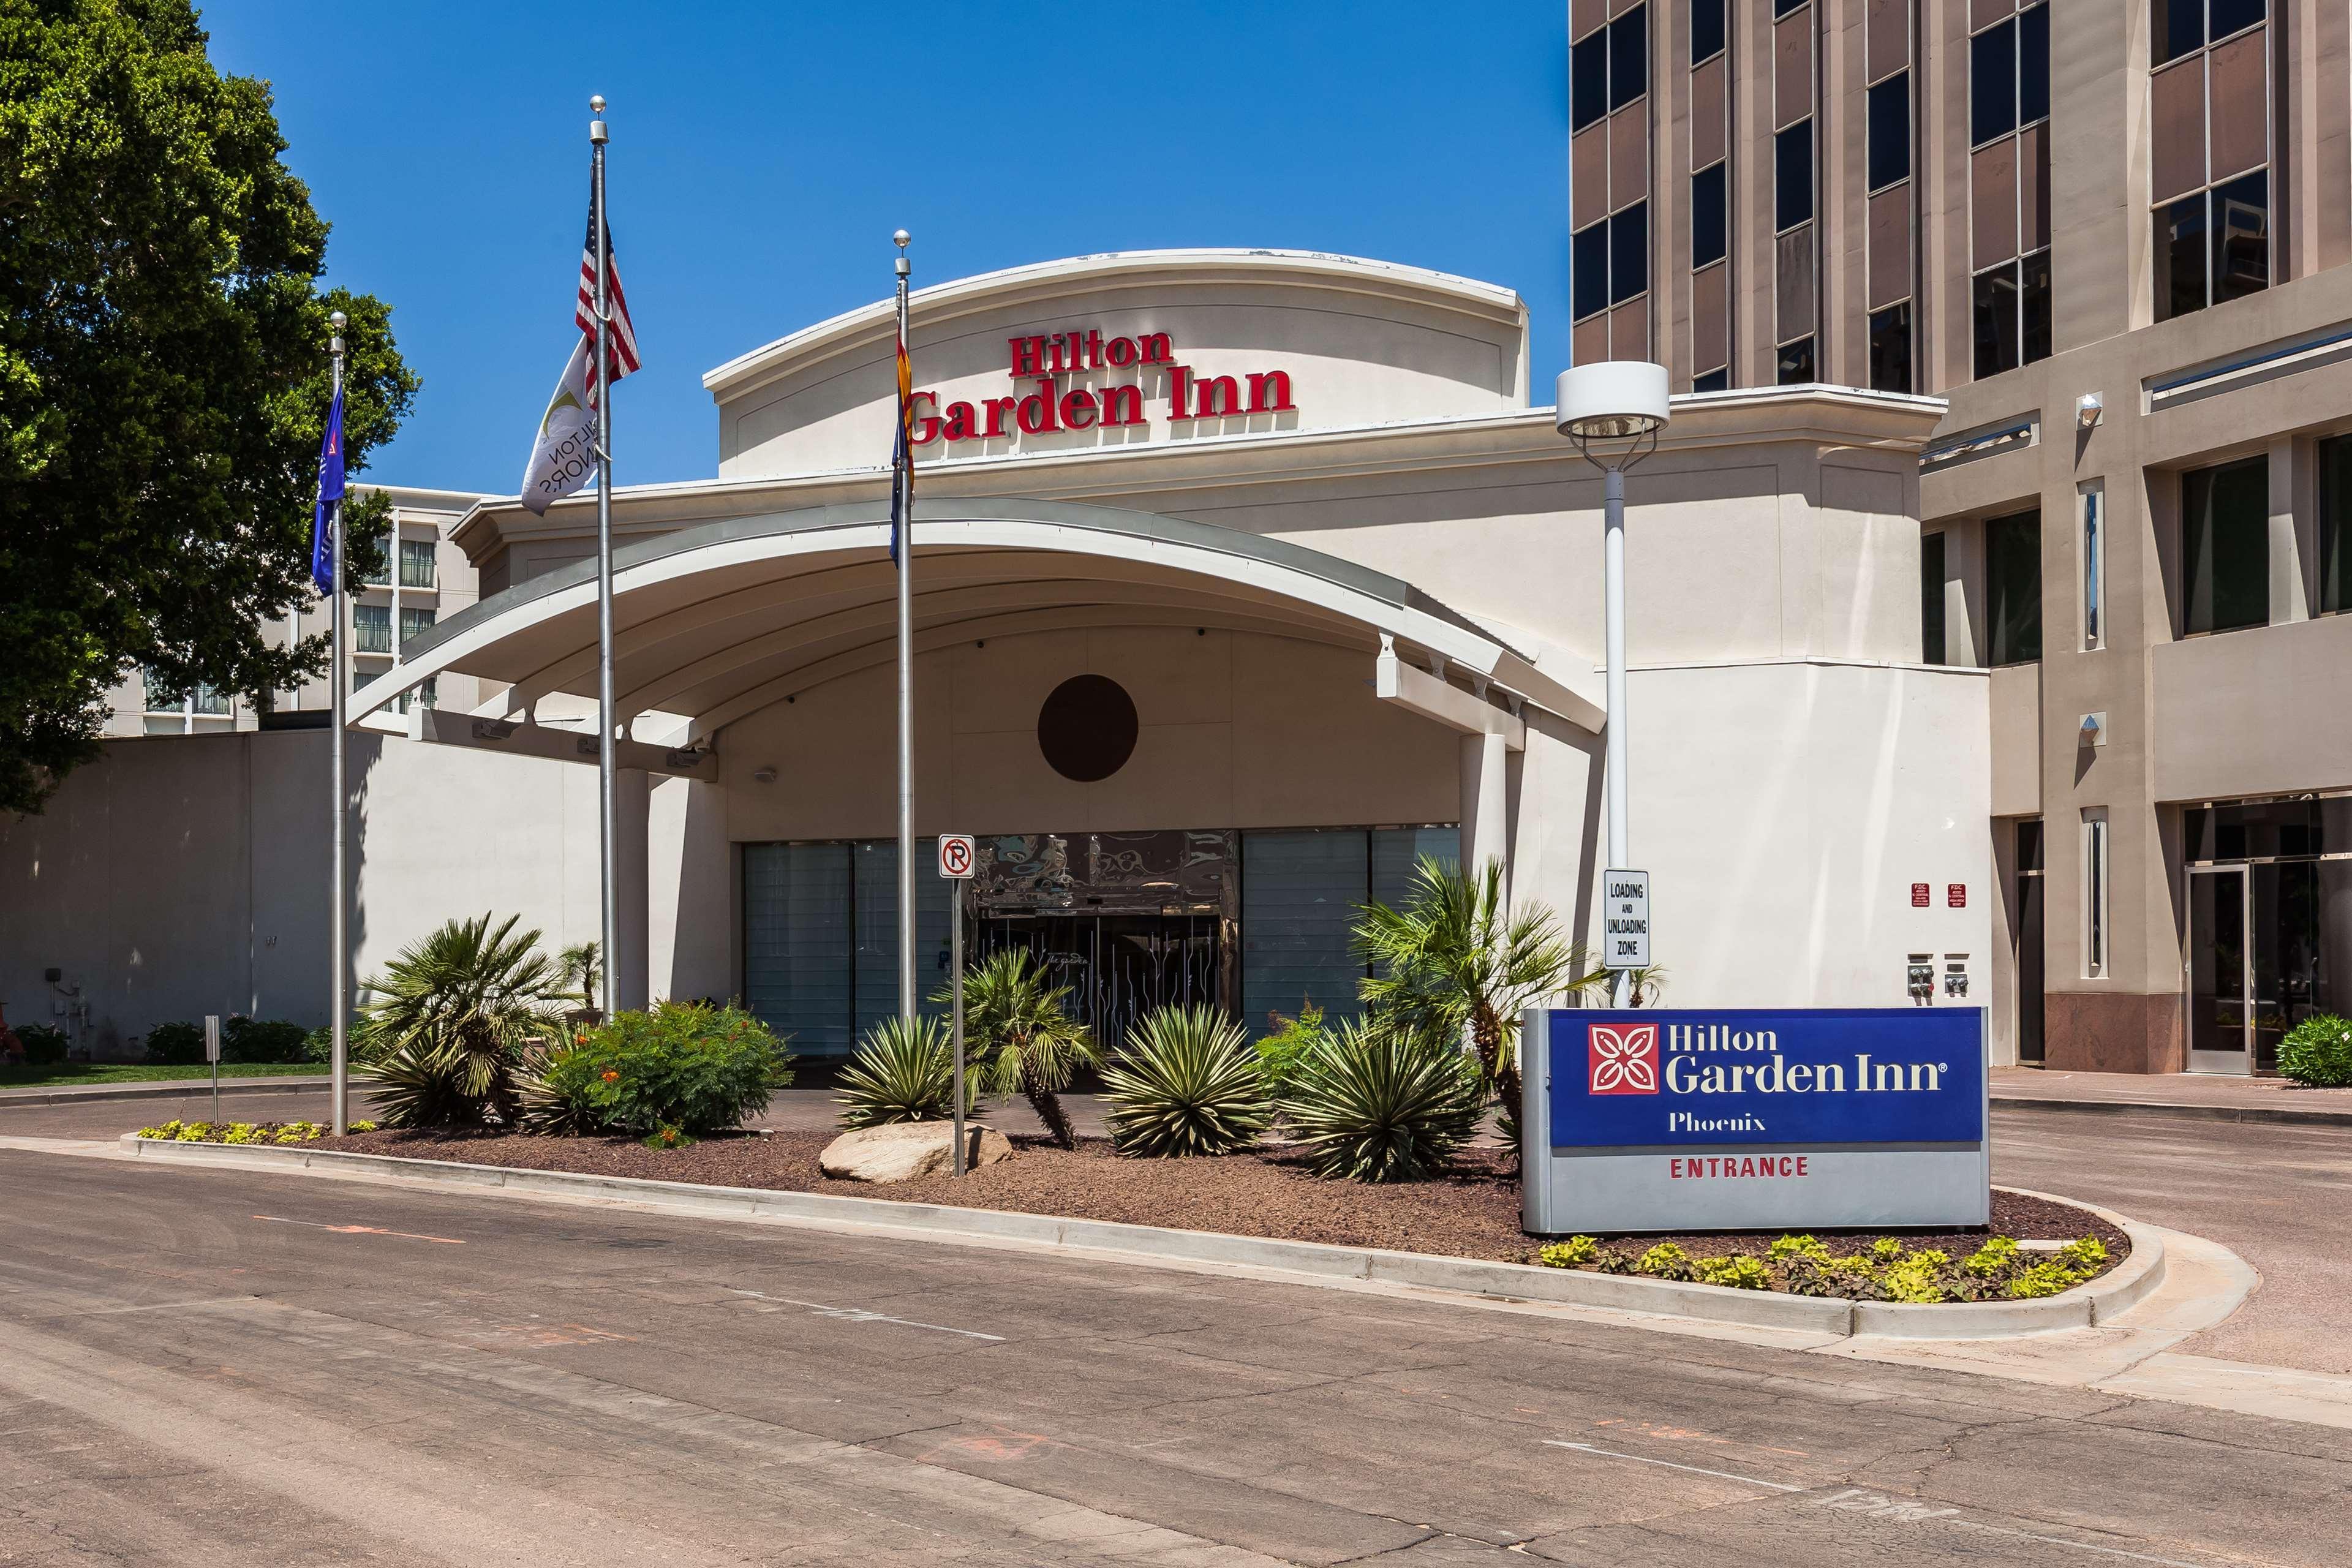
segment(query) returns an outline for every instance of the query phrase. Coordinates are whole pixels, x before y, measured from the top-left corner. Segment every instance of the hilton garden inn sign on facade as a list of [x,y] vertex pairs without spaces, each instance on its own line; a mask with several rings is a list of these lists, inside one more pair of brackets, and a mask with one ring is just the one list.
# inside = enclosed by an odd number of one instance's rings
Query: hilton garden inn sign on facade
[[[915,586],[916,831],[978,834],[971,942],[1037,949],[1106,1034],[1160,999],[1220,1002],[1255,1026],[1308,1003],[1347,1013],[1360,974],[1347,930],[1364,900],[1401,898],[1418,854],[1500,860],[1515,898],[1547,900],[1598,949],[1602,747],[1601,479],[1530,401],[1528,316],[1509,289],[1372,260],[1273,251],[1185,251],[1079,257],[918,289],[910,311],[919,473]],[[1916,995],[1917,969],[1989,975],[1990,896],[1914,906],[1914,884],[1985,889],[1990,873],[1987,687],[1982,670],[1920,665],[1918,454],[1940,402],[1810,385],[1686,396],[1629,488],[1631,863],[1652,873],[1653,954],[1678,1006],[1944,1006]],[[896,1005],[894,590],[886,527],[894,396],[892,309],[883,300],[757,348],[705,376],[719,416],[715,477],[616,491],[616,637],[624,794],[622,997],[740,995],[809,1054],[839,1052]],[[450,535],[479,570],[482,601],[436,626],[352,700],[354,728],[383,731],[378,773],[422,794],[437,769],[471,780],[444,801],[444,831],[491,847],[586,774],[596,671],[593,499],[581,495],[535,516],[509,500],[478,503]],[[409,850],[372,842],[361,973],[443,918],[520,902],[445,852],[432,879],[394,879]],[[530,918],[563,941],[594,934],[593,814],[576,876]],[[921,847],[920,971],[944,979],[948,903]],[[445,674],[474,677],[487,700],[472,713],[400,701]],[[260,1009],[292,1017],[324,1010],[315,982]]]

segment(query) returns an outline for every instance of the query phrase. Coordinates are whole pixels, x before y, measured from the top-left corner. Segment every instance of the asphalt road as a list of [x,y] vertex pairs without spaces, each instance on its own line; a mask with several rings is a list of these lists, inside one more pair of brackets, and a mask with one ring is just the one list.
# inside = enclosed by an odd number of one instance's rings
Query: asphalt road
[[0,1563],[1255,1563],[1558,1562],[1666,1568],[1699,1563],[2340,1563],[2352,1560],[2351,1467],[2339,1432],[2179,1406],[1460,1306],[1102,1263],[219,1171],[145,1167],[0,1150]]

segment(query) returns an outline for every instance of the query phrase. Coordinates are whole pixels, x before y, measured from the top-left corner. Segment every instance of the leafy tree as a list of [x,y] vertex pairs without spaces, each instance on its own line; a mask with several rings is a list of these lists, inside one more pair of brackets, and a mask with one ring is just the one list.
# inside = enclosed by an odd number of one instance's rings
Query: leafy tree
[[[267,82],[217,73],[187,0],[0,0],[0,810],[35,811],[68,770],[93,755],[109,688],[142,663],[171,690],[205,684],[257,702],[325,668],[325,637],[272,648],[264,635],[306,597],[315,468],[329,398],[329,313],[347,313],[347,466],[391,438],[419,384],[394,347],[387,307],[372,297],[318,288],[329,230],[288,168]],[[353,583],[375,569],[384,510],[380,494],[347,508]]]

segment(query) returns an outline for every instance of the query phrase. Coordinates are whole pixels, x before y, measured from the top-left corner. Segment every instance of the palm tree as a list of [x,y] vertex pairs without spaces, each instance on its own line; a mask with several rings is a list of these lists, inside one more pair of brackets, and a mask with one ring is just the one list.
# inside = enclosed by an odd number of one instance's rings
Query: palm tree
[[566,988],[566,995],[576,1001],[582,1009],[596,1008],[601,979],[601,955],[599,942],[591,940],[563,947],[558,955],[557,965],[562,983]]
[[1434,856],[1423,856],[1415,868],[1410,898],[1400,910],[1375,902],[1365,906],[1354,931],[1355,945],[1373,971],[1360,985],[1370,1019],[1411,1032],[1430,1031],[1458,1039],[1465,1030],[1477,1055],[1483,1079],[1497,1093],[1507,1114],[1515,1114],[1520,1095],[1516,1040],[1520,1013],[1538,997],[1576,987],[1584,951],[1564,936],[1550,908],[1534,900],[1506,908],[1500,863],[1489,860],[1473,873]]
[[414,1100],[415,1116],[387,1117],[397,1121],[489,1119],[513,1125],[520,1106],[520,1074],[528,1073],[532,1058],[562,1036],[562,978],[555,964],[538,950],[539,931],[515,931],[518,916],[493,926],[491,915],[449,922],[403,951],[379,977],[368,981],[358,1036],[364,1060],[382,1070],[386,1089]]
[[[1028,1101],[1057,1146],[1075,1148],[1076,1132],[1058,1098],[1080,1066],[1098,1061],[1098,1050],[1088,1031],[1066,1010],[1067,986],[1054,985],[1026,948],[1003,948],[966,970],[964,991],[967,1040],[984,1090],[992,1095],[1019,1094]],[[943,989],[933,996],[934,1003],[950,1002],[951,991]]]

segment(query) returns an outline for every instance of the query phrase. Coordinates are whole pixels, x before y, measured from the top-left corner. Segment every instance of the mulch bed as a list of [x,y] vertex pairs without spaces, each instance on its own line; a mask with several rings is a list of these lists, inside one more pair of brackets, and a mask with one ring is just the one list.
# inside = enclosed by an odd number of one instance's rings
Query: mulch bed
[[[1505,1156],[1474,1148],[1452,1176],[1433,1182],[1377,1185],[1322,1180],[1280,1152],[1165,1161],[1120,1159],[1103,1140],[1083,1140],[1076,1152],[1060,1151],[1038,1138],[1016,1137],[1014,1156],[957,1179],[941,1176],[880,1186],[825,1178],[817,1157],[835,1135],[828,1131],[776,1131],[713,1136],[684,1149],[658,1151],[619,1138],[556,1138],[481,1131],[380,1131],[317,1141],[311,1147],[511,1167],[928,1203],[1506,1261],[1529,1261],[1535,1242],[1520,1231],[1520,1189]],[[2074,1205],[1995,1192],[1990,1231],[2021,1239],[2070,1240],[2096,1235],[2117,1262],[2129,1253],[2123,1232]],[[1907,1247],[1973,1252],[1985,1233],[1822,1232],[1822,1239],[1839,1255],[1864,1251],[1882,1234],[1898,1234]],[[1676,1241],[1696,1257],[1764,1248],[1780,1231],[1643,1237]]]

